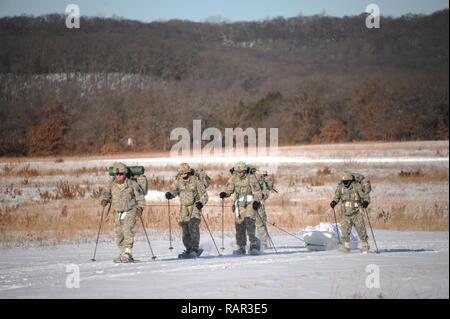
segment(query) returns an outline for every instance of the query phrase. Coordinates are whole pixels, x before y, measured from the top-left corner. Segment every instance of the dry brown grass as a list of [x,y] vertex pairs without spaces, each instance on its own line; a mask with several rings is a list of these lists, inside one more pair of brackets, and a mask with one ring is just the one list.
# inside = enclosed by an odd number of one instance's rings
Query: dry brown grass
[[[87,198],[82,200],[64,200],[8,206],[0,206],[0,244],[4,245],[34,243],[43,244],[94,239],[97,231],[101,213],[101,208],[96,200]],[[396,205],[381,209],[370,209],[371,224],[377,229],[416,230],[448,230],[448,207],[443,204],[435,204],[432,208],[422,212],[416,210],[415,214],[411,214],[409,208],[404,205]],[[297,205],[290,204],[282,206],[273,204],[266,207],[269,222],[289,231],[293,231],[325,221],[334,222],[334,218],[328,205],[311,202]],[[144,211],[143,218],[147,228],[155,230],[162,234],[168,234],[168,213],[166,204],[148,204]],[[211,204],[205,207],[203,213],[210,228],[216,235],[221,229],[221,210],[220,205]],[[234,230],[234,215],[231,211],[230,207],[226,206],[224,212],[224,229],[229,230]],[[171,204],[171,219],[172,231],[177,234],[180,230],[177,224],[178,212],[178,207]],[[103,222],[102,233],[112,236],[113,232],[113,216],[111,212],[108,219]],[[142,226],[137,224],[136,231],[140,232]],[[202,222],[201,229],[206,230],[204,222]],[[276,228],[271,227],[273,232],[277,232]]]
[[24,166],[16,164],[6,164],[0,174],[0,176],[5,177],[25,177],[48,176],[55,176],[66,175],[74,176],[78,177],[82,175],[104,173],[107,171],[106,168],[98,167],[84,167],[73,169],[38,169],[30,168],[30,165],[26,165]]
[[[90,191],[90,186],[82,186],[78,184],[73,184],[63,180],[56,181],[56,186],[53,192],[50,192],[46,190],[44,191],[38,188],[38,193],[42,202],[46,203],[52,200],[73,199],[81,199],[85,197],[86,193]],[[100,187],[93,190],[91,194],[90,193],[91,198],[98,198],[101,194],[102,188]]]
[[38,170],[30,168],[30,165],[20,166],[13,164],[8,164],[3,167],[3,171],[1,172],[1,176],[8,177],[18,176],[27,177],[38,176],[39,174]]
[[412,170],[408,171],[400,170],[396,175],[392,175],[384,177],[371,177],[370,179],[372,183],[380,183],[380,184],[389,182],[394,183],[401,183],[418,184],[438,182],[444,182],[449,180],[449,174],[448,170],[439,170],[435,169],[426,172],[419,170]]
[[421,208],[414,214],[410,213],[411,208],[409,208],[403,204],[394,205],[386,209],[376,209],[369,212],[370,219],[374,228],[383,229],[408,230],[448,231],[449,227],[448,212],[448,205],[435,203],[432,208]]
[[99,216],[99,209],[93,209],[93,207],[85,206],[80,202],[76,201],[71,201],[66,204],[56,203],[48,203],[16,205],[12,207],[0,207],[0,242],[2,245],[21,244],[32,243],[44,244],[50,242],[56,243],[68,240],[79,240],[86,236],[94,236],[97,225],[96,217]]
[[[76,169],[33,169],[27,162],[7,162],[0,171],[2,185],[0,192],[8,201],[0,203],[0,243],[23,242],[59,242],[67,240],[95,239],[101,210],[98,201],[104,186],[99,183],[93,184],[84,176],[92,174],[102,176],[106,175],[106,167],[84,167]],[[328,204],[332,193],[327,190],[330,185],[336,186],[336,173],[349,166],[345,164],[325,166],[315,164],[311,165],[279,165],[276,188],[282,192],[278,194],[273,193],[266,206],[269,220],[284,229],[295,231],[309,225],[315,225],[322,221],[335,222]],[[419,192],[420,199],[416,200],[413,194],[402,195],[398,198],[391,196],[388,202],[381,202],[380,197],[374,196],[375,200],[369,207],[370,217],[374,227],[380,229],[413,230],[448,230],[448,200],[444,200],[442,196],[428,197]],[[436,187],[441,190],[449,178],[448,167],[434,168],[422,166],[412,169],[399,166],[391,166],[379,176],[369,176],[372,183],[381,189],[387,185],[405,189],[423,184],[440,183]],[[204,209],[204,214],[210,228],[217,234],[221,228],[221,209],[217,191],[225,186],[230,176],[227,164],[211,164],[203,167],[213,179],[210,202]],[[144,212],[144,220],[148,228],[165,235],[168,231],[168,218],[166,204],[149,203]],[[159,167],[145,167],[151,190],[165,191],[170,188],[177,165],[163,165]],[[14,201],[25,193],[24,188],[38,189],[38,200],[31,200],[18,204]],[[369,169],[373,172],[387,168],[381,165],[352,164],[352,169],[363,172]],[[234,216],[228,205],[225,209],[225,229],[234,231]],[[180,231],[176,222],[178,208],[172,203],[171,211],[172,229],[176,234]],[[113,223],[111,215],[103,227],[105,234],[112,235]],[[42,179],[43,176],[72,176],[66,180]],[[354,145],[355,151],[368,152],[365,145]],[[68,159],[48,158],[45,160],[57,163]],[[136,231],[142,232],[141,225],[136,225]],[[301,194],[293,198],[292,194],[297,191]],[[316,146],[304,148],[316,151]],[[203,222],[201,228],[206,229]]]

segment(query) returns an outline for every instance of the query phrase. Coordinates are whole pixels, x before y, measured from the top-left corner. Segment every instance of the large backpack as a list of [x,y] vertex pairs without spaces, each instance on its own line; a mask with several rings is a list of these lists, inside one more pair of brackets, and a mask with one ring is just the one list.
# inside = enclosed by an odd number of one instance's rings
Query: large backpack
[[[274,180],[272,176],[266,175],[265,176],[261,175],[260,178],[256,178],[256,179],[259,183],[262,190],[267,189],[270,191],[278,192],[274,189]],[[252,166],[248,166],[247,173],[252,175],[256,175],[255,174],[258,169],[256,167]],[[234,168],[231,168],[230,172],[233,176],[234,172]]]
[[206,190],[211,184],[212,180],[203,169],[199,168],[195,169],[196,168],[191,168],[191,173],[192,175],[197,177],[203,184]]
[[364,195],[368,195],[372,190],[371,184],[369,178],[368,178],[361,174],[356,173],[352,173],[356,182],[358,182],[362,187],[363,196]]
[[[127,175],[128,178],[135,181],[139,186],[143,195],[147,195],[148,191],[148,180],[146,176],[144,175],[144,171],[145,171],[143,166],[128,166],[127,169],[128,170]],[[110,176],[114,176],[114,172],[113,167],[109,167],[108,171]]]

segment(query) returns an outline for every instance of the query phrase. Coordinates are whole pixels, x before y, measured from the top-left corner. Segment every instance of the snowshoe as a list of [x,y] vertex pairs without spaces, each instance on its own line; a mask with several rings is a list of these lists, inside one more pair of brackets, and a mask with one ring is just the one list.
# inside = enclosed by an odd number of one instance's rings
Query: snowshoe
[[198,257],[202,254],[203,250],[204,249],[192,249],[194,250],[190,250],[188,254],[181,258],[190,259],[194,259]]
[[350,251],[350,243],[348,242],[344,242],[342,246],[338,249],[342,252],[347,253],[351,252]]
[[361,250],[360,250],[362,254],[367,254],[369,251],[369,244],[366,242],[362,242]]
[[178,258],[183,259],[192,258],[191,255],[191,250],[187,250],[183,251],[180,255],[179,253]]
[[364,254],[368,254],[368,250],[362,249],[361,250],[361,254],[366,255]]
[[240,249],[233,250],[233,255],[237,256],[241,256],[246,254],[246,252],[245,248],[238,248]]
[[129,254],[125,253],[123,253],[121,254],[112,261],[115,263],[130,263],[134,262],[134,258]]
[[194,249],[195,254],[196,252],[196,257],[200,257],[203,252],[203,249],[201,248],[197,248],[199,249]]

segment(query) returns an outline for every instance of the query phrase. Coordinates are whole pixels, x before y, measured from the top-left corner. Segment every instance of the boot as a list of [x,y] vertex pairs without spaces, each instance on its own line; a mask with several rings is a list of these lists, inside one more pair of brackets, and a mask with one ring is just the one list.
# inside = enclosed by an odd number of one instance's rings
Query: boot
[[257,244],[252,244],[250,245],[249,254],[254,255],[259,255],[260,251],[257,246]]
[[369,250],[370,247],[367,241],[363,241],[365,242],[362,242],[361,251],[362,254],[367,254]]
[[350,243],[348,242],[343,242],[342,251],[347,253],[350,252]]
[[130,263],[134,262],[134,260],[131,254],[124,252],[123,251],[120,255],[113,260],[116,263]]
[[191,253],[194,252],[190,249],[186,249],[186,250],[182,252],[182,253],[178,255],[178,258],[183,259],[192,258],[192,257]]
[[200,257],[203,252],[203,249],[201,248],[194,248],[193,251],[196,255],[196,257]]
[[241,247],[238,249],[233,251],[233,255],[245,255],[246,253],[245,247]]

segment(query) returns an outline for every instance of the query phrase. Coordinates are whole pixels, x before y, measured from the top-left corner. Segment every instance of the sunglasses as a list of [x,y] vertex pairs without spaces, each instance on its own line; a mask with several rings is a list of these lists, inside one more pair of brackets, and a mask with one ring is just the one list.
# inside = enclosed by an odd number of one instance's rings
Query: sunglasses
[[125,174],[123,173],[118,173],[114,174],[117,176],[117,175],[121,176]]

